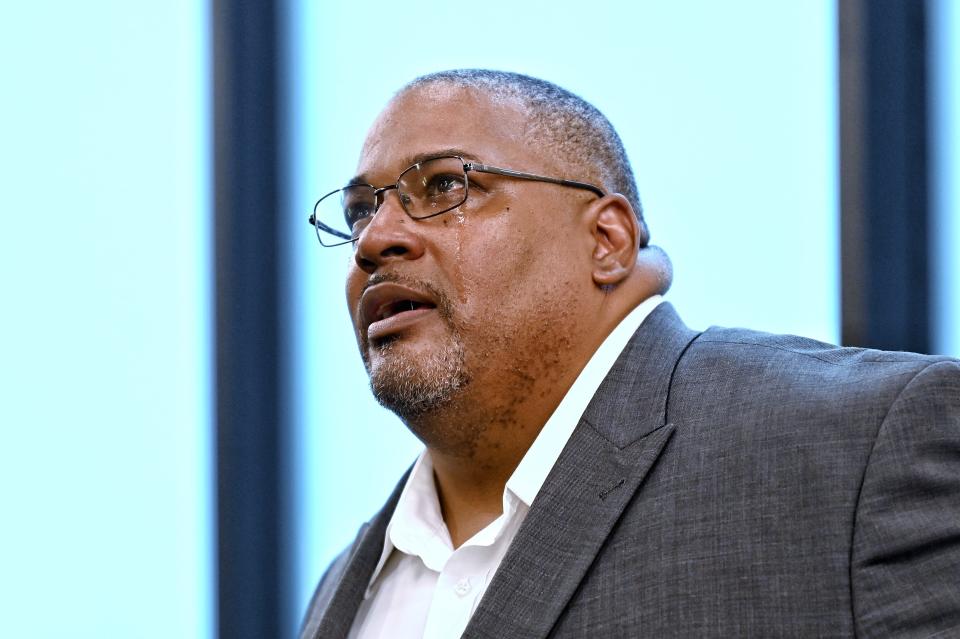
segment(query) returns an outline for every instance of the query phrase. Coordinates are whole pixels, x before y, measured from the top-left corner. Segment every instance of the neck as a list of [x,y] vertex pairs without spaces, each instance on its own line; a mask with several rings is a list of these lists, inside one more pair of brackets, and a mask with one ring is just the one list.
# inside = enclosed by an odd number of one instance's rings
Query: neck
[[589,339],[582,339],[578,344],[566,343],[562,350],[526,363],[516,362],[505,370],[491,370],[475,377],[454,401],[430,413],[407,421],[408,426],[427,446],[433,463],[437,490],[443,515],[455,548],[502,514],[502,500],[506,483],[593,353],[610,330],[604,330]]
[[[506,483],[538,435],[563,395],[548,398],[532,387],[528,396],[518,401],[506,401],[492,410],[460,410],[447,421],[447,437],[427,443],[434,469],[434,477],[442,513],[455,549],[502,514],[503,498]],[[451,447],[449,437],[451,424],[460,436],[468,435],[472,441],[461,440],[460,445]],[[572,379],[556,379],[557,387],[566,392],[576,376],[574,372]],[[423,432],[421,423],[418,434]]]

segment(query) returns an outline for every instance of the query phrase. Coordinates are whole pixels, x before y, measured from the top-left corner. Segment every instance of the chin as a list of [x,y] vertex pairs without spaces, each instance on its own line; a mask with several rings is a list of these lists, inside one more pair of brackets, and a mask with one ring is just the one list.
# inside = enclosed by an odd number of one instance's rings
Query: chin
[[381,341],[375,348],[377,352],[371,357],[367,352],[364,359],[370,378],[372,392],[379,403],[405,420],[411,420],[436,411],[453,402],[463,387],[468,384],[470,377],[466,369],[463,345],[457,340],[438,348],[410,353],[403,342],[397,340]]

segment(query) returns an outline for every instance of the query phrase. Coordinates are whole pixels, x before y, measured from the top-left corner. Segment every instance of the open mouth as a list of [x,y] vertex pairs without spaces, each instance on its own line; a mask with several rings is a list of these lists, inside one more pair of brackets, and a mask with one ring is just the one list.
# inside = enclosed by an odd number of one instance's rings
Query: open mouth
[[384,282],[368,287],[361,296],[359,324],[369,340],[374,342],[387,338],[393,339],[422,319],[432,314],[438,308],[433,295],[428,291],[424,291],[394,282]]
[[383,304],[376,315],[375,321],[385,320],[400,314],[407,312],[415,311],[419,309],[432,309],[436,306],[427,302],[423,302],[412,300],[400,300],[395,302]]

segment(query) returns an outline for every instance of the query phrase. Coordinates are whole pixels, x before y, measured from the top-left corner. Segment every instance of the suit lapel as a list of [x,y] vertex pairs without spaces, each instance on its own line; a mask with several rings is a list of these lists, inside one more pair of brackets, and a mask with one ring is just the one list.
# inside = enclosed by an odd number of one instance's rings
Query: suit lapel
[[332,577],[336,580],[331,586],[331,594],[323,601],[318,601],[315,609],[311,610],[307,626],[301,636],[326,639],[343,638],[347,636],[384,547],[386,530],[409,474],[409,469],[401,479],[383,508],[360,532],[340,573]]
[[535,500],[527,516],[462,637],[495,637],[528,638],[545,637],[555,624],[618,519],[669,440],[675,427],[667,421],[667,404],[672,373],[681,355],[697,334],[685,327],[669,304],[661,304],[642,324],[599,388]]

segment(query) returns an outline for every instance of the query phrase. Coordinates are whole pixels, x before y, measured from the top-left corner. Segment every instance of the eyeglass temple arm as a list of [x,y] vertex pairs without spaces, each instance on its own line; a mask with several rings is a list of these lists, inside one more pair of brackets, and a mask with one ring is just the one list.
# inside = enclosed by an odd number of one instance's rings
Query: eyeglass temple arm
[[335,236],[347,240],[354,240],[351,236],[337,230],[318,220],[314,214],[311,214],[308,219],[310,225]]
[[542,176],[475,163],[465,163],[465,169],[468,171],[474,171],[501,175],[533,181],[537,181],[550,183],[588,190],[600,197],[604,197],[606,195],[604,191],[598,187],[591,184],[570,180]]

